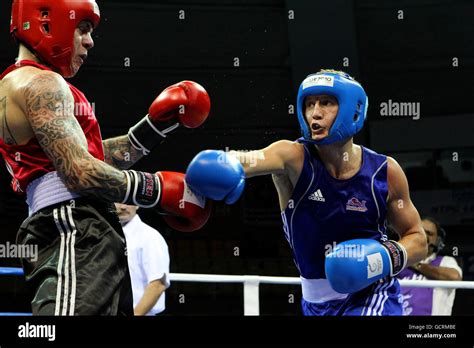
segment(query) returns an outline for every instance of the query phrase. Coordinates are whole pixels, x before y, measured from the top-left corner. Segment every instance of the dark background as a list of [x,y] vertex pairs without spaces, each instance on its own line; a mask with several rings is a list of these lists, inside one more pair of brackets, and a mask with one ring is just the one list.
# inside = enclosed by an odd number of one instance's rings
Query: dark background
[[[473,82],[474,72],[474,3],[469,0],[382,1],[376,0],[349,0],[305,1],[301,0],[141,1],[98,1],[102,15],[101,25],[93,34],[96,45],[78,76],[71,80],[94,103],[104,138],[123,134],[146,113],[150,103],[162,89],[181,80],[194,80],[205,86],[212,99],[212,112],[207,122],[198,130],[180,130],[134,168],[147,171],[166,170],[183,171],[196,152],[207,148],[247,150],[261,148],[279,139],[296,139],[299,135],[296,115],[291,113],[299,83],[305,76],[322,68],[344,69],[362,83],[370,99],[368,119],[364,129],[356,138],[358,143],[395,157],[403,167],[408,177],[413,201],[421,214],[429,214],[439,219],[448,232],[446,253],[457,257],[464,270],[464,280],[474,280],[474,132]],[[150,211],[141,211],[142,218],[161,232],[168,242],[171,260],[171,271],[178,273],[245,274],[298,276],[282,231],[277,196],[270,177],[250,179],[244,195],[233,207],[218,203],[209,222],[201,231],[190,234],[170,230],[157,215]],[[185,283],[174,282],[167,292],[167,315],[243,315],[242,285]],[[17,229],[26,215],[26,204],[9,189],[10,178],[2,164],[0,171],[0,243],[14,242]],[[300,286],[262,285],[260,291],[261,315],[300,314]],[[0,311],[29,311],[21,279],[4,277],[0,281]],[[9,38],[10,1],[0,3],[0,71],[14,62],[16,50]],[[418,121],[408,117],[381,117],[380,103],[390,101],[421,103],[421,117]],[[470,315],[474,314],[474,298],[472,290],[457,290],[453,315]],[[1,259],[0,266],[20,265],[17,260]],[[185,295],[185,303],[179,303],[180,295]],[[239,59],[239,66],[234,66],[235,58]],[[178,18],[182,9],[185,19]]]

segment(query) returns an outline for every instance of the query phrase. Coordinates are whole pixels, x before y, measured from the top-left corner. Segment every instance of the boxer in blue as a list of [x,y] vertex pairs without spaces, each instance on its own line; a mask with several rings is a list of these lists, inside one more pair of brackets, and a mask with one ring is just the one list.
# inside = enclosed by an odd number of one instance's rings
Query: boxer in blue
[[[425,258],[427,253],[427,243],[419,215],[410,198],[407,180],[400,166],[394,159],[353,143],[353,137],[363,126],[367,114],[368,99],[362,86],[345,72],[331,70],[323,70],[304,79],[300,87],[297,99],[297,114],[303,136],[296,141],[280,140],[261,150],[246,152],[206,150],[198,154],[189,165],[185,181],[196,192],[212,199],[232,204],[240,197],[245,185],[245,179],[254,176],[271,174],[278,193],[284,230],[302,280],[302,306],[304,315],[402,315],[399,284],[395,277],[402,269]],[[386,233],[387,219],[401,237],[398,242],[388,240]]]

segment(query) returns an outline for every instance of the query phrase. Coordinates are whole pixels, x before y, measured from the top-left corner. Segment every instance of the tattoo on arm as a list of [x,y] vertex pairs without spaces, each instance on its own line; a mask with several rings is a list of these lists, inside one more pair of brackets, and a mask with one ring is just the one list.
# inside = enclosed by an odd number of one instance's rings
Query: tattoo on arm
[[105,156],[105,162],[110,165],[116,168],[125,170],[130,168],[134,164],[143,157],[143,153],[141,151],[137,151],[131,144],[126,134],[121,136],[104,140],[103,144]]
[[9,128],[7,120],[7,98],[6,96],[4,97],[0,97],[0,118],[1,124],[0,126],[2,130],[0,136],[3,140],[5,144],[10,145],[17,145],[17,143],[12,134]]
[[122,201],[128,184],[124,173],[93,157],[88,151],[87,141],[81,128],[73,113],[74,99],[66,83],[61,78],[49,73],[37,75],[25,88],[24,92],[25,102],[25,112],[40,145],[53,164],[68,188],[83,195],[111,202]]

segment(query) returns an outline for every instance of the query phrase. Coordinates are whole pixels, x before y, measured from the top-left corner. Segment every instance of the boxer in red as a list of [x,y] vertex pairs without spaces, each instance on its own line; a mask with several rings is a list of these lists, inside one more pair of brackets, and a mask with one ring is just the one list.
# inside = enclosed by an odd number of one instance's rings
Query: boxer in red
[[195,195],[185,186],[183,174],[167,172],[147,173],[128,169],[137,161],[149,152],[179,126],[194,128],[199,126],[207,119],[210,109],[210,99],[203,87],[193,81],[183,81],[165,89],[150,106],[148,114],[125,135],[103,141],[97,120],[85,95],[65,80],[75,75],[87,59],[88,52],[94,45],[91,34],[100,22],[100,11],[94,0],[14,0],[12,7],[11,33],[19,45],[18,60],[0,76],[0,152],[13,178],[12,187],[18,194],[25,194],[29,209],[29,216],[18,230],[18,244],[38,244],[39,255],[36,260],[22,259],[27,283],[33,292],[32,309],[34,315],[102,315],[133,314],[130,281],[125,250],[125,239],[112,202],[137,205],[146,208],[154,208],[167,215],[166,220],[171,227],[185,231],[196,230],[204,225],[210,213],[209,202]]

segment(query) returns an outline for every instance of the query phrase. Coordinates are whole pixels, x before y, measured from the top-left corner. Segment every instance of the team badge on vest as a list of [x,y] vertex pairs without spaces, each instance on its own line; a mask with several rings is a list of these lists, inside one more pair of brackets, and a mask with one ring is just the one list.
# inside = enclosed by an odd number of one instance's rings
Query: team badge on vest
[[366,206],[366,201],[364,200],[360,201],[356,198],[354,197],[350,199],[349,199],[347,203],[346,204],[346,210],[353,211],[364,212],[368,210]]
[[308,198],[310,200],[322,202],[325,202],[325,199],[323,195],[322,194],[320,189],[318,189],[318,190],[311,194]]

